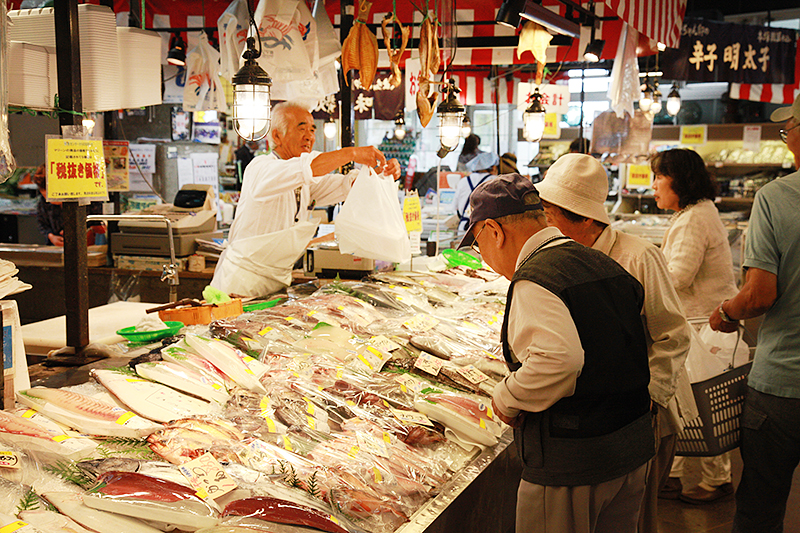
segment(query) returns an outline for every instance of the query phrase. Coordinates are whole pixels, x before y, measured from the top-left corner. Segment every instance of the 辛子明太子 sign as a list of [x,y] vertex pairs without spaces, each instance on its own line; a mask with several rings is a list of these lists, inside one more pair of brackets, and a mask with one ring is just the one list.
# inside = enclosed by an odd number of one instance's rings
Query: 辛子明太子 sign
[[660,55],[664,79],[694,81],[763,84],[793,84],[795,77],[795,62],[797,51],[797,39],[795,30],[709,21],[702,19],[684,18],[680,48],[667,50]]
[[84,199],[107,199],[107,191],[104,151],[102,140],[47,138],[47,197],[49,201],[58,201]]

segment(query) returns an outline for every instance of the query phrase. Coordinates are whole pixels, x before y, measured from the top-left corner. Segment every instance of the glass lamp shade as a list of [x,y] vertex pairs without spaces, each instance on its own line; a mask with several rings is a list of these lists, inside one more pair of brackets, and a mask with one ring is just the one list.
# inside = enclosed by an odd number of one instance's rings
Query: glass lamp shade
[[450,79],[443,91],[447,96],[437,108],[437,112],[439,119],[439,135],[442,148],[451,151],[457,146],[461,137],[461,132],[462,122],[466,111],[464,107],[458,100],[456,94],[461,91],[456,87],[454,79]]
[[246,140],[259,140],[265,137],[270,129],[271,121],[271,110],[270,93],[271,79],[265,71],[259,66],[254,58],[248,58],[254,40],[251,36],[248,40],[248,48],[245,54],[246,62],[232,78],[233,92],[233,111],[234,127],[238,135]]
[[676,116],[680,110],[681,106],[681,100],[680,95],[676,87],[673,87],[668,96],[666,105],[667,113],[671,116]]
[[658,89],[656,88],[653,94],[652,102],[649,109],[655,115],[661,112],[663,105],[662,99],[662,95]]
[[468,116],[464,116],[462,121],[461,132],[461,137],[466,138],[470,135],[472,130],[471,126],[471,122]]
[[523,135],[526,140],[530,142],[538,142],[543,136],[545,125],[545,112],[530,112],[527,110],[523,114]]
[[531,102],[529,106],[523,114],[523,135],[526,140],[530,142],[538,142],[543,136],[545,125],[545,109],[541,102],[542,96],[537,86],[531,96]]
[[649,111],[653,102],[653,95],[652,91],[649,86],[646,86],[643,91],[642,95],[639,101],[639,107],[641,111],[645,112]]
[[323,130],[324,136],[328,139],[332,139],[336,136],[337,130],[337,126],[335,122],[331,116],[325,122],[323,126]]
[[394,135],[397,140],[403,140],[406,134],[404,116],[402,110],[396,114],[395,120]]
[[443,113],[439,112],[439,133],[442,146],[449,149],[454,149],[458,144],[461,137],[461,130],[463,114],[459,112],[447,112]]

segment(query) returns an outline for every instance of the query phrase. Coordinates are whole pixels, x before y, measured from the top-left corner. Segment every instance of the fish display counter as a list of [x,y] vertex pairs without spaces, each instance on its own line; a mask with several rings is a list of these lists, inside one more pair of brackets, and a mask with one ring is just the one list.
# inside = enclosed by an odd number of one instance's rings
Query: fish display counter
[[17,407],[0,413],[0,517],[27,523],[32,531],[200,531],[204,533],[320,530],[334,532],[506,531],[513,528],[515,497],[521,466],[512,443],[512,431],[491,412],[491,390],[507,374],[499,343],[507,281],[486,270],[458,267],[439,272],[378,273],[363,282],[332,282],[311,295],[204,326],[190,326],[155,344],[142,356],[94,364],[87,382],[59,388],[40,384],[17,392]]

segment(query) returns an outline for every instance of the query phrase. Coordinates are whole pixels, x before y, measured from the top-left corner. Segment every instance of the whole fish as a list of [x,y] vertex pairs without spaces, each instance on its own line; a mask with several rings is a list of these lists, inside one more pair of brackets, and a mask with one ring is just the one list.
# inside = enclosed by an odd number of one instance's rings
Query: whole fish
[[109,458],[79,462],[76,466],[93,480],[110,471],[134,472],[184,485],[189,486],[189,482],[176,466],[170,463],[166,462],[113,457]]
[[229,396],[224,386],[217,382],[211,381],[198,372],[172,362],[164,361],[157,362],[147,362],[136,365],[135,371],[144,378],[155,381],[205,400],[210,400],[222,404],[227,402]]
[[21,511],[18,516],[23,521],[31,525],[49,533],[93,533],[67,516],[53,511],[45,510],[31,510],[29,511]]
[[[46,454],[39,459],[51,459],[55,460],[66,459],[74,460],[92,454],[97,447],[97,443],[89,439],[78,437],[71,437],[65,434],[63,429],[53,421],[31,409],[17,409],[13,411],[0,411],[0,442],[18,446],[25,451]],[[8,478],[25,477],[13,475],[14,469],[0,469],[0,474]],[[32,470],[22,467],[21,471],[26,474]]]
[[117,514],[94,509],[84,505],[83,494],[68,492],[47,492],[43,494],[45,499],[51,503],[63,514],[68,516],[84,527],[99,533],[162,533],[160,530],[146,524],[140,520]]
[[173,345],[162,350],[161,354],[164,361],[172,362],[184,367],[198,372],[211,381],[225,386],[225,388],[230,390],[236,386],[235,382],[222,373],[207,360],[179,346]]
[[324,513],[316,509],[292,502],[270,497],[253,497],[234,501],[227,505],[223,511],[222,517],[233,516],[244,516],[277,523],[307,526],[331,533],[348,533],[347,529],[338,524],[338,520],[329,513]]
[[213,364],[219,370],[225,374],[240,386],[249,390],[263,394],[267,391],[259,381],[253,370],[244,362],[240,352],[227,343],[199,336],[186,334],[184,341],[190,349]]
[[0,531],[13,531],[19,533],[44,533],[42,530],[31,525],[21,521],[13,516],[2,513],[0,513]]
[[178,418],[210,414],[219,410],[219,406],[214,406],[205,401],[197,399],[155,382],[137,378],[132,378],[126,374],[112,370],[98,369],[92,369],[89,374],[93,377],[118,399],[132,410],[141,416],[157,422],[166,422]]

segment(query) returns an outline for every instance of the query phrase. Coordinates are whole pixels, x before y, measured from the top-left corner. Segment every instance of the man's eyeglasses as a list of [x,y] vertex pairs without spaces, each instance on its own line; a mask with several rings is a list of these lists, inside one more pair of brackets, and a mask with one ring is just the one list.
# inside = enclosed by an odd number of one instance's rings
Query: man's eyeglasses
[[787,143],[787,140],[788,132],[800,126],[800,122],[797,122],[795,125],[787,129],[782,129],[779,131],[780,139],[781,139],[783,143]]
[[480,251],[479,246],[477,242],[479,236],[486,226],[486,222],[484,224],[477,234],[475,236],[473,242],[470,246],[472,250],[479,254],[480,254]]

